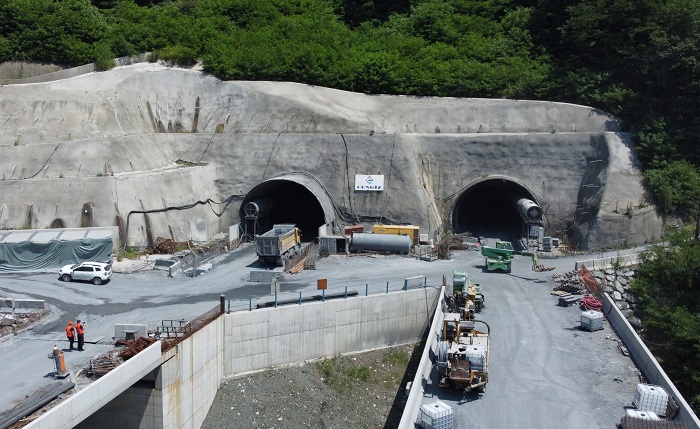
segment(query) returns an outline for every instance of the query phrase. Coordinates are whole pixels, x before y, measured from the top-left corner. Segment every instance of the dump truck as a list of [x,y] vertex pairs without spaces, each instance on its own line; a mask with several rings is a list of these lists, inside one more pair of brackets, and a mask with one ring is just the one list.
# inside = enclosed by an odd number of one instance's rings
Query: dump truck
[[285,261],[299,250],[301,246],[300,236],[301,237],[299,229],[293,224],[275,224],[271,230],[255,237],[256,248],[259,261],[263,264],[269,265],[284,266]]
[[485,257],[485,264],[487,271],[502,270],[507,273],[511,273],[511,263],[514,256],[514,251],[510,242],[504,241],[497,241],[495,247],[481,246],[481,255]]
[[[474,319],[465,321],[462,314],[456,313],[446,313],[443,323],[443,330],[441,338],[437,345],[436,356],[437,372],[439,387],[449,389],[462,389],[465,393],[477,389],[485,393],[488,378],[488,370],[490,327],[486,322]],[[475,329],[476,324],[483,324],[486,328],[485,332]]]

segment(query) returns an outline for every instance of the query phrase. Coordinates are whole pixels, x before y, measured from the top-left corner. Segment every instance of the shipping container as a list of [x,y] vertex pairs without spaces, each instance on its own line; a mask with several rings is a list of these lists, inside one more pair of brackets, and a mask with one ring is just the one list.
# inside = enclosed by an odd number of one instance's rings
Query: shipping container
[[404,235],[408,235],[411,239],[412,245],[416,245],[420,244],[420,229],[418,226],[410,225],[386,225],[376,224],[373,229],[374,234],[381,234]]

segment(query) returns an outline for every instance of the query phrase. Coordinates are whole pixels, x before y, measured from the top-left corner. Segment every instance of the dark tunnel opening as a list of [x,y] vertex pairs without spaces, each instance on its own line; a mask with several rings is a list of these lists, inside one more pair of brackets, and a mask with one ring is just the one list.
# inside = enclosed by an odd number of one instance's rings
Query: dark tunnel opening
[[[325,223],[325,217],[323,209],[317,197],[306,187],[293,181],[281,180],[275,180],[263,184],[257,187],[247,195],[241,206],[240,213],[240,221],[246,235],[259,235],[270,230],[276,224],[295,224],[301,231],[303,242],[315,241],[318,237],[318,228]],[[253,202],[259,209],[256,223],[250,216],[246,217],[246,204]]]
[[514,182],[504,179],[489,179],[474,185],[464,191],[455,204],[452,219],[452,228],[454,233],[470,233],[474,236],[479,236],[510,241],[515,245],[523,235],[523,220],[515,203],[520,198],[535,200],[533,195],[523,187]]

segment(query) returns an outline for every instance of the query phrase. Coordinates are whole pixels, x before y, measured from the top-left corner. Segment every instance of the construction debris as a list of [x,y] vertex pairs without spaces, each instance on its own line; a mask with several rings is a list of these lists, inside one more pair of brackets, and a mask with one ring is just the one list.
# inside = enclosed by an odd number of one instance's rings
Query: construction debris
[[84,369],[84,374],[88,377],[97,379],[103,376],[124,362],[122,358],[118,356],[118,351],[114,350],[113,351],[99,355],[91,359],[88,364]]
[[121,348],[113,350],[105,354],[101,354],[91,359],[86,367],[84,367],[84,372],[87,377],[98,379],[103,376],[158,340],[152,338],[140,337],[134,340],[128,340],[120,339],[116,341],[116,346],[124,346]]

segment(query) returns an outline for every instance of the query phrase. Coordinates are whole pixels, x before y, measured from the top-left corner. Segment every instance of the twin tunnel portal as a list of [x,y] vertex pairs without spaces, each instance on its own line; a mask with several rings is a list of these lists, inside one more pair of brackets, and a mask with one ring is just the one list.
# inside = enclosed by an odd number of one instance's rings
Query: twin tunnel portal
[[[536,227],[542,226],[542,211],[536,198],[526,187],[507,177],[489,177],[470,184],[461,190],[452,201],[450,225],[453,233],[463,233],[468,232],[475,236],[496,237],[516,243],[522,238],[535,238]],[[240,221],[246,235],[259,235],[271,229],[274,224],[295,224],[302,230],[302,240],[307,242],[317,240],[319,228],[323,225],[337,222],[336,205],[321,184],[308,175],[299,177],[292,175],[271,179],[261,183],[252,189],[243,200],[239,213]]]

